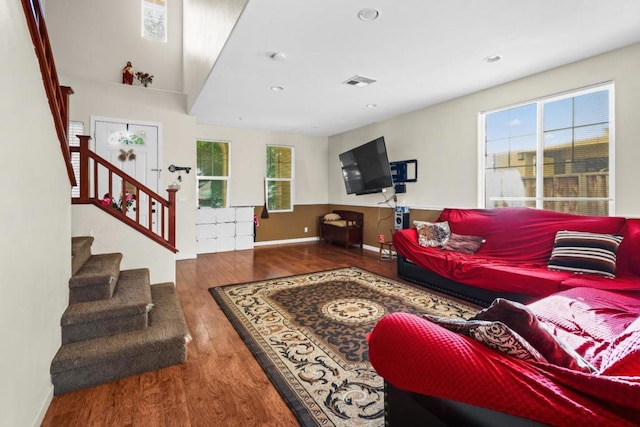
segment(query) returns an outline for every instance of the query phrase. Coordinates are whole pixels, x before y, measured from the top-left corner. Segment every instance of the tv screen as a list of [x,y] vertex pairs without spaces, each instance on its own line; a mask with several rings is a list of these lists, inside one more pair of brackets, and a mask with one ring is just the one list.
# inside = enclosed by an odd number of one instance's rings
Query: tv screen
[[385,188],[393,186],[391,171],[388,159],[384,137],[380,137],[365,144],[343,153],[339,156],[347,194],[354,194],[359,195],[380,192]]

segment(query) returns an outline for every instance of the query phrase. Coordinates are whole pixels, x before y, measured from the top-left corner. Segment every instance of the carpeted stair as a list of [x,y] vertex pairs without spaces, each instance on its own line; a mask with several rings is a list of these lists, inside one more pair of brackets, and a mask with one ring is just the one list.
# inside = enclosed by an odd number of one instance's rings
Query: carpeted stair
[[172,282],[150,286],[148,269],[140,269],[120,271],[121,254],[91,255],[92,236],[72,238],[72,277],[69,282],[70,294],[70,304],[62,316],[62,345],[51,364],[51,373],[56,395],[185,362],[187,354],[186,344],[191,338]]

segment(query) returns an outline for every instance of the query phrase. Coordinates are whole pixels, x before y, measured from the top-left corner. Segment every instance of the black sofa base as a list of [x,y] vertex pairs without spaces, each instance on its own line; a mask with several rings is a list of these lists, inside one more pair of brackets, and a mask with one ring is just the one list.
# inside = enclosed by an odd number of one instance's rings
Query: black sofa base
[[484,306],[490,305],[493,300],[499,297],[526,304],[534,301],[537,299],[530,296],[514,293],[491,291],[459,283],[439,275],[429,270],[427,270],[409,261],[403,256],[398,253],[397,260],[397,274],[401,278],[450,295]]
[[459,427],[463,426],[486,427],[537,427],[545,425],[535,421],[455,401],[427,396],[403,390],[385,382],[385,426],[409,427],[414,426],[444,427],[451,426]]

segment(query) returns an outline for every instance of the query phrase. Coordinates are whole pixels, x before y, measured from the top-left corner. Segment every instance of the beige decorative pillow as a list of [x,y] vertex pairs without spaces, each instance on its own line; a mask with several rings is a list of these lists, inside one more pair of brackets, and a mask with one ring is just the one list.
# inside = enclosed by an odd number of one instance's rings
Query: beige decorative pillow
[[446,244],[450,237],[451,233],[449,225],[447,221],[434,223],[422,221],[414,221],[414,226],[416,227],[418,234],[418,243],[423,246],[430,247],[441,247]]
[[329,213],[325,215],[324,216],[324,221],[326,222],[337,221],[341,219],[340,215],[336,213]]

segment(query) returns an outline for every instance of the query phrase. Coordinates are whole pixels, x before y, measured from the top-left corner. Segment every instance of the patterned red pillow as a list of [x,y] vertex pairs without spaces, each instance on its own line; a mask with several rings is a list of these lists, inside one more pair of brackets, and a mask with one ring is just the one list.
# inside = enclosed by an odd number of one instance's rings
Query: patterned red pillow
[[478,236],[462,235],[451,232],[449,239],[442,247],[442,249],[467,254],[475,254],[479,250],[481,246],[485,241],[483,238]]
[[596,368],[586,361],[576,352],[553,336],[544,324],[540,322],[532,311],[522,304],[501,298],[497,298],[491,305],[478,313],[469,320],[500,321],[516,332],[535,348],[549,363],[570,369],[585,372],[597,372]]

